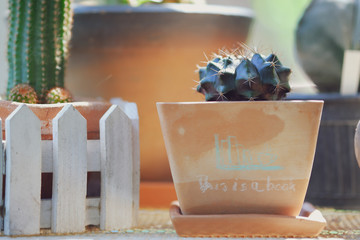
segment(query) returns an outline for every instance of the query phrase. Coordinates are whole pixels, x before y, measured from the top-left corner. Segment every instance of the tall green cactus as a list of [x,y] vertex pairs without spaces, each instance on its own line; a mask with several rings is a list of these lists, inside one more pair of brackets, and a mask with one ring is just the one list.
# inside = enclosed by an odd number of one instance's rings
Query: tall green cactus
[[9,95],[11,89],[18,84],[24,83],[29,85],[34,88],[39,97],[40,102],[44,102],[46,93],[53,87],[64,87],[64,75],[67,52],[67,46],[70,39],[72,19],[71,5],[71,0],[9,0],[10,18],[9,16],[10,26],[8,45],[8,52],[9,72],[7,94]]

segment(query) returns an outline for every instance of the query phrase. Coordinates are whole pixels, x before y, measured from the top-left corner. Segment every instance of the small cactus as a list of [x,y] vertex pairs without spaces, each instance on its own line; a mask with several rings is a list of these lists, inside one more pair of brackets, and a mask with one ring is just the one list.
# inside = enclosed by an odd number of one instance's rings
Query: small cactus
[[10,101],[14,101],[18,102],[34,104],[38,102],[37,95],[34,89],[30,86],[26,84],[19,84],[12,88],[9,94],[8,98]]
[[72,102],[73,100],[70,92],[64,88],[56,87],[50,90],[46,96],[46,103],[52,104],[55,103],[61,103]]
[[200,67],[199,70],[200,81],[197,87],[197,91],[205,95],[206,101],[233,101],[256,100],[279,100],[286,97],[286,93],[290,91],[290,86],[288,82],[291,71],[288,67],[283,66],[275,54],[271,54],[265,58],[258,53],[252,53],[251,59],[242,54],[230,53],[225,53],[221,55],[215,55],[214,59],[208,62],[206,67]]

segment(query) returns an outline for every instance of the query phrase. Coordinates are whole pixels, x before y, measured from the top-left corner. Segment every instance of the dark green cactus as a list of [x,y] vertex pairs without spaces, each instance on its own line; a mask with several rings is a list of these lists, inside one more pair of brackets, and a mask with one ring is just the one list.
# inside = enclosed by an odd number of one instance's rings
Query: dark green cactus
[[200,81],[197,87],[197,91],[204,94],[206,101],[232,101],[255,100],[278,100],[285,97],[286,93],[290,91],[290,87],[288,82],[291,71],[288,67],[283,66],[275,54],[271,54],[265,58],[258,53],[253,53],[251,59],[242,55],[233,54],[216,55],[214,59],[208,62],[206,67],[200,67],[199,70]]
[[9,69],[8,86],[7,91],[9,95],[11,89],[18,84],[27,84],[34,88],[39,97],[40,103],[44,101],[47,92],[51,87],[64,87],[64,75],[67,52],[67,45],[70,38],[72,18],[72,14],[70,4],[72,0],[9,0],[10,15],[9,19],[10,23],[10,27],[8,43],[8,55]]

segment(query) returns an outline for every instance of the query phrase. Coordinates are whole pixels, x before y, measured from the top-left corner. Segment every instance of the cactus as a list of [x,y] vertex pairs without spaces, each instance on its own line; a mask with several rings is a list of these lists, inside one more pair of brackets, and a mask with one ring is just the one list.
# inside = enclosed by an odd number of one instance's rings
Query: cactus
[[290,87],[288,81],[291,70],[283,65],[279,60],[275,54],[271,54],[265,58],[258,53],[253,53],[251,59],[242,54],[231,53],[227,53],[223,51],[223,55],[215,55],[214,59],[207,62],[207,66],[199,68],[200,83],[197,87],[197,91],[205,95],[206,101],[232,101],[255,100],[279,100],[285,97],[286,93],[290,91]]
[[46,102],[50,104],[72,102],[72,98],[71,93],[67,90],[63,88],[57,87],[53,88],[47,93],[46,99]]
[[19,84],[12,88],[11,90],[8,97],[9,100],[12,101],[20,102],[25,103],[29,103],[34,104],[38,102],[37,95],[34,89],[28,85],[26,84]]
[[70,6],[70,0],[9,0],[10,15],[9,19],[10,23],[10,27],[8,43],[8,52],[9,72],[7,93],[9,97],[11,89],[18,84],[27,84],[35,89],[40,102],[43,103],[48,90],[54,87],[64,87],[64,74],[67,51],[67,45],[70,37],[72,18],[72,14]]

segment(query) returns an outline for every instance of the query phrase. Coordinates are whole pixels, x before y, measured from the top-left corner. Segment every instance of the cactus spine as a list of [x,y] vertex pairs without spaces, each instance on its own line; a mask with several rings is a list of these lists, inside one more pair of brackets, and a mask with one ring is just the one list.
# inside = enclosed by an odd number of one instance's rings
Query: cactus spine
[[9,0],[10,16],[10,27],[8,43],[8,52],[9,72],[7,92],[9,94],[11,89],[18,84],[27,84],[34,88],[42,103],[48,90],[54,87],[64,87],[64,74],[67,52],[67,44],[70,39],[72,16],[70,4],[70,0]]
[[228,53],[223,51],[223,55],[215,55],[215,58],[208,62],[206,67],[200,67],[199,70],[200,81],[197,87],[197,91],[204,94],[206,101],[231,101],[254,100],[279,100],[285,97],[286,93],[290,91],[289,81],[290,69],[282,65],[276,55],[272,54],[265,58],[258,53],[251,53],[251,59],[245,54]]

